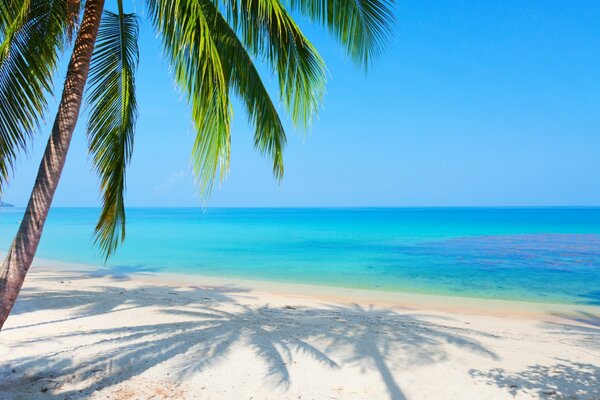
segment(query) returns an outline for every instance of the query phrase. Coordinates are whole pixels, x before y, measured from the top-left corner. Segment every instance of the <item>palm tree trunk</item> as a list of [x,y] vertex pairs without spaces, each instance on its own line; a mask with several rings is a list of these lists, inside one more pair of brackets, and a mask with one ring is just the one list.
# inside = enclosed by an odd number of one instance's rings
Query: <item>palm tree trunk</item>
[[105,0],[86,0],[83,18],[76,38],[73,51],[68,68],[61,99],[50,137],[41,162],[36,180],[22,222],[0,270],[0,331],[14,305],[37,249],[43,229],[64,165],[74,129],[78,118],[90,63],[99,27]]

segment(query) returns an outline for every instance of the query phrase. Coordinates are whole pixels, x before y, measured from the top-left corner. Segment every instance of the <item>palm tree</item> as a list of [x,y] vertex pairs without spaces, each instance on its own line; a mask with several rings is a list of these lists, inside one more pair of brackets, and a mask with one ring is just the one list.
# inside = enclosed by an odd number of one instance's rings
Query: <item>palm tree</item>
[[[125,238],[125,173],[132,151],[136,118],[135,73],[138,61],[138,23],[136,15],[125,13],[122,0],[117,0],[117,12],[104,11],[104,0],[0,0],[0,193],[6,184],[19,152],[28,148],[46,108],[46,96],[51,91],[59,57],[70,45],[71,36],[75,37],[62,95],[52,130],[23,220],[0,271],[0,329],[11,311],[35,254],[65,161],[73,131],[76,125],[85,88],[89,105],[88,142],[92,161],[100,180],[102,206],[94,237],[108,258]],[[229,168],[231,105],[231,95],[239,96],[253,126],[256,149],[272,159],[274,175],[279,179],[283,176],[283,153],[286,135],[279,113],[255,66],[255,60],[264,60],[278,78],[279,98],[294,125],[300,128],[308,126],[323,96],[326,77],[324,62],[290,15],[296,13],[326,27],[347,50],[352,59],[366,69],[381,51],[393,21],[393,0],[146,0],[148,15],[159,36],[178,85],[185,94],[191,108],[196,137],[192,152],[193,168],[203,193],[208,195],[216,176],[223,178]]]

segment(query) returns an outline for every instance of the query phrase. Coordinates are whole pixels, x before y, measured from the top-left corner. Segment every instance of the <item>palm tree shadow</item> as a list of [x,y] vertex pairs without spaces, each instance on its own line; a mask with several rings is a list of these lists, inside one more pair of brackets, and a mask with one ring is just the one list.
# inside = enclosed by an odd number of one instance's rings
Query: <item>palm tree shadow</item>
[[[560,399],[595,399],[600,398],[600,366],[562,359],[558,359],[556,364],[550,366],[537,364],[528,366],[525,370],[517,372],[510,372],[500,368],[484,371],[472,369],[470,373],[472,377],[508,390],[511,395],[515,397],[522,392],[538,397]],[[573,314],[555,313],[551,316],[560,318],[563,322],[545,322],[544,327],[552,334],[560,335],[561,342],[572,342],[575,347],[582,346],[600,350],[600,316],[588,311],[579,310]]]
[[[346,307],[335,306],[330,309],[337,314],[338,323],[329,333],[331,342],[327,350],[333,350],[339,347],[352,349],[351,356],[344,361],[362,366],[370,365],[378,371],[392,400],[402,400],[406,398],[393,376],[389,366],[394,363],[403,366],[419,364],[429,364],[444,360],[448,356],[444,348],[445,344],[455,345],[494,359],[498,359],[496,355],[483,347],[480,343],[461,334],[468,331],[454,328],[449,328],[420,320],[416,315],[399,314],[387,309],[364,308],[357,304]],[[402,354],[402,358],[397,358],[397,354]]]
[[130,281],[134,276],[153,275],[162,271],[163,267],[143,264],[137,264],[133,265],[127,264],[121,264],[123,265],[118,265],[80,269],[74,269],[65,271],[61,274],[52,273],[51,275],[45,278],[38,278],[36,279],[50,280],[54,281],[56,280],[73,281],[97,278],[107,278],[116,281]]
[[234,296],[240,296],[248,293],[249,289],[232,285],[210,286],[189,286],[181,288],[153,285],[146,285],[129,289],[111,286],[102,286],[88,287],[84,290],[75,290],[71,288],[67,290],[43,291],[36,287],[23,288],[11,315],[18,315],[36,311],[53,310],[70,310],[70,316],[65,318],[45,320],[31,324],[5,327],[2,331],[7,331],[57,323],[78,319],[145,307],[151,304],[179,307],[194,304],[204,304],[215,305],[227,303],[236,303]]
[[92,278],[108,278],[113,280],[122,281],[131,280],[134,275],[152,275],[161,271],[163,268],[156,266],[150,266],[142,264],[136,265],[117,265],[103,268],[99,268],[92,271],[88,271],[81,276],[85,278],[89,277]]
[[[234,344],[242,341],[254,351],[267,365],[267,377],[272,378],[275,385],[287,388],[290,382],[288,367],[295,351],[301,351],[312,356],[323,364],[336,369],[338,364],[324,353],[294,333],[301,329],[301,322],[277,314],[281,311],[265,307],[254,309],[239,305],[240,311],[231,312],[199,307],[192,311],[167,310],[166,314],[191,318],[181,322],[141,325],[143,326],[99,329],[88,331],[79,331],[33,340],[37,343],[86,337],[90,338],[85,345],[73,346],[50,355],[43,360],[35,358],[21,360],[11,365],[12,369],[26,372],[27,380],[46,382],[48,376],[76,377],[79,382],[95,382],[81,392],[56,392],[56,397],[84,398],[97,389],[123,382],[167,360],[172,363],[171,375],[179,380],[213,366],[227,358]],[[94,348],[97,353],[95,357],[80,363],[73,363],[70,359],[70,354]],[[109,366],[111,374],[98,374]],[[25,341],[20,344],[26,346],[32,343]],[[56,390],[61,387],[57,383]]]
[[[413,315],[397,313],[387,309],[364,308],[360,306],[333,306],[322,308],[251,306],[239,303],[234,298],[218,292],[223,288],[215,288],[215,299],[225,295],[224,302],[204,301],[204,296],[178,302],[166,303],[172,288],[154,286],[144,288],[145,302],[127,304],[132,307],[146,306],[151,299],[154,306],[159,306],[165,322],[158,323],[89,329],[35,338],[36,344],[71,343],[84,343],[67,347],[43,357],[26,357],[15,360],[5,367],[4,372],[14,369],[19,372],[0,383],[0,393],[4,385],[41,384],[47,389],[45,396],[67,397],[73,399],[85,398],[98,389],[114,386],[168,361],[172,379],[181,382],[190,375],[204,371],[232,357],[234,345],[247,346],[265,365],[265,382],[277,388],[288,389],[292,380],[289,366],[293,364],[300,353],[316,361],[325,368],[337,369],[346,364],[358,366],[364,371],[374,371],[378,373],[391,400],[402,400],[406,398],[394,374],[395,368],[416,363],[427,365],[448,358],[447,345],[455,346],[491,358],[497,357],[473,338],[478,332],[456,329],[424,321]],[[102,310],[114,311],[116,302],[105,306],[97,305],[87,307],[82,315],[91,315]],[[93,297],[98,304],[115,295],[111,292]],[[66,389],[66,383],[76,385],[78,389]],[[71,356],[76,353],[81,356],[76,363]],[[18,344],[25,347],[31,343],[25,340]],[[41,293],[28,293],[35,297]]]
[[523,392],[531,395],[557,399],[595,399],[600,398],[600,367],[595,365],[559,359],[557,364],[550,366],[534,364],[523,371],[512,373],[500,368],[487,371],[471,370],[470,375],[477,379],[481,379],[500,388],[508,389],[509,393],[514,397]]
[[596,350],[600,350],[600,316],[588,311],[580,310],[572,314],[566,314],[554,313],[553,316],[561,318],[564,322],[547,322],[545,325],[546,329],[557,334],[564,334],[566,331],[569,335],[562,340],[571,341],[579,345]]

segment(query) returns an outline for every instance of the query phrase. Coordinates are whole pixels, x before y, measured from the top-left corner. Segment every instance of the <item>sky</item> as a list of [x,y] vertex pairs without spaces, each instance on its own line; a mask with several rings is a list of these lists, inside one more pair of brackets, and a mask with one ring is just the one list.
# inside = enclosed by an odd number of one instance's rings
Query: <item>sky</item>
[[[471,0],[449,2],[444,0],[396,1],[396,24],[387,48],[367,74],[351,62],[340,45],[323,29],[300,20],[301,27],[326,60],[329,78],[326,95],[309,133],[294,130],[288,122],[288,144],[285,154],[285,177],[281,183],[273,179],[270,162],[253,149],[252,130],[241,107],[235,101],[232,134],[231,169],[227,179],[216,186],[208,199],[201,198],[194,183],[190,160],[193,131],[188,108],[182,94],[176,89],[158,39],[147,20],[142,0],[134,0],[126,6],[142,17],[137,85],[139,113],[133,158],[127,174],[127,206],[319,207],[338,206],[533,206],[600,205],[600,2],[596,0],[545,1]],[[84,109],[73,139],[64,173],[54,201],[55,206],[98,206],[100,199],[97,180],[87,156],[85,130],[87,117]],[[28,156],[22,156],[3,200],[18,205],[26,204],[54,116],[57,101],[53,100],[44,125]],[[273,88],[273,75],[262,67],[264,80]],[[62,69],[56,82],[61,83],[65,73]],[[107,7],[116,9],[110,0]]]

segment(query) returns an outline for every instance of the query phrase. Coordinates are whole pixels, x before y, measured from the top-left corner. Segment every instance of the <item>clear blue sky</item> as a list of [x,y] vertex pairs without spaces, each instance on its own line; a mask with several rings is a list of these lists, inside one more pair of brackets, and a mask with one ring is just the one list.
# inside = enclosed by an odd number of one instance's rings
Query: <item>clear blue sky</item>
[[[236,105],[232,139],[232,159],[230,177],[213,191],[208,206],[436,206],[483,205],[600,205],[600,0],[529,1],[480,1],[410,0],[397,3],[398,24],[385,54],[367,76],[350,62],[342,50],[323,30],[303,24],[308,37],[315,43],[328,64],[330,78],[323,106],[310,134],[305,137],[290,129],[286,158],[286,177],[280,185],[272,178],[270,164],[252,149],[252,132],[242,109]],[[186,104],[174,86],[154,33],[148,23],[142,23],[141,62],[137,80],[140,112],[134,155],[128,175],[128,206],[192,206],[201,204],[190,173],[191,125]],[[67,164],[54,204],[58,206],[93,206],[99,204],[98,186],[86,154],[83,116],[75,134]],[[23,157],[4,199],[19,206],[26,203],[50,126],[44,127],[29,158]],[[137,11],[143,14],[143,1],[135,0]]]

